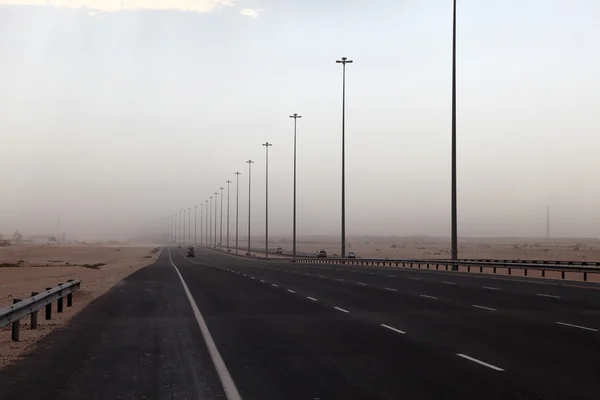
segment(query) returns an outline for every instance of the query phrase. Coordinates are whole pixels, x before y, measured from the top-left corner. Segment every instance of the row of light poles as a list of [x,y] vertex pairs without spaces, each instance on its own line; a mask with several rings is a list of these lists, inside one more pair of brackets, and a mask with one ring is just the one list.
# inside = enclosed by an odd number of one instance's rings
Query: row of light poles
[[[457,228],[457,190],[456,167],[456,5],[457,1],[453,0],[452,69],[452,128],[451,151],[451,258],[455,261],[458,257]],[[341,128],[342,136],[341,219],[341,256],[345,258],[346,252],[345,196],[345,105],[346,83],[346,65],[354,62],[346,57],[343,57],[335,62],[342,65],[342,115]],[[295,113],[289,117],[294,119],[293,162],[293,257],[296,257],[296,155],[296,146],[297,120],[303,117]],[[267,142],[263,144],[266,150],[265,203],[266,208],[265,221],[265,253],[268,258],[268,151],[272,144]],[[251,168],[254,161],[247,160],[249,177],[248,184],[249,195],[248,200],[248,256],[251,250]],[[235,248],[238,253],[239,203],[239,178],[240,172],[236,172],[236,237]],[[177,213],[167,216],[170,226],[165,219],[162,224],[163,230],[168,225],[171,229],[170,238],[177,237],[177,222]],[[220,236],[219,247],[222,248],[223,198],[223,187],[221,187],[221,201]],[[231,181],[227,180],[228,189],[227,210],[227,250],[229,251],[229,185]],[[219,193],[215,192],[215,214],[214,233],[213,237],[216,242],[217,197]],[[206,200],[207,219],[212,226],[212,213],[208,216],[208,206],[209,200]],[[188,238],[192,238],[189,232],[190,222],[188,225]],[[213,196],[210,197],[211,211]],[[185,210],[183,210],[184,220],[185,225]],[[162,239],[168,239],[165,234]],[[188,213],[192,210],[188,207]],[[207,239],[209,237],[207,227]]]

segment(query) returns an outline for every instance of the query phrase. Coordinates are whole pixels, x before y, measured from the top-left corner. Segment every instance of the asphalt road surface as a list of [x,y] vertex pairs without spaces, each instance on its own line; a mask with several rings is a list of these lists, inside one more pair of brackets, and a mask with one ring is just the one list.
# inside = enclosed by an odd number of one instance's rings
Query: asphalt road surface
[[36,351],[0,374],[0,399],[215,399],[240,398],[245,400],[412,399],[599,399],[600,395],[600,285],[434,271],[329,265],[307,265],[251,260],[200,249],[195,259],[185,258],[178,249],[165,250],[156,264],[137,272],[74,318],[72,326],[47,336]]

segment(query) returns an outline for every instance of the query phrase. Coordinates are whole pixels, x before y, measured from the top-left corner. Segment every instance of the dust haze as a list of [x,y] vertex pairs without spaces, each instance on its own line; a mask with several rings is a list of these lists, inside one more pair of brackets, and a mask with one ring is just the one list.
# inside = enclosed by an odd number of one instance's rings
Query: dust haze
[[[275,240],[290,240],[292,227],[293,159],[293,112],[303,116],[298,121],[297,190],[298,233],[306,240],[319,234],[339,243],[341,212],[341,110],[342,68],[334,61],[344,55],[355,61],[347,67],[346,140],[347,232],[350,237],[437,237],[446,242],[450,232],[451,2],[438,0],[426,3],[385,1],[329,3],[310,0],[283,3],[254,1],[217,2],[214,10],[201,1],[196,12],[185,12],[178,6],[147,10],[134,6],[110,10],[37,5],[38,1],[0,1],[0,166],[3,172],[0,206],[0,233],[10,240],[17,229],[24,237],[65,235],[65,241],[109,240],[147,242],[157,239],[160,218],[191,209],[191,234],[199,237],[206,201],[223,187],[223,207],[226,212],[229,179],[230,231],[235,234],[236,174],[239,170],[239,233],[245,238],[248,226],[248,160],[252,158],[251,235],[259,242],[265,231],[265,141],[273,143],[269,151],[269,231]],[[457,55],[457,102],[459,235],[464,238],[515,237],[546,238],[548,206],[552,238],[594,238],[600,236],[600,160],[597,156],[600,58],[595,39],[600,35],[598,2],[550,2],[509,0],[501,3],[462,2],[458,10]]]

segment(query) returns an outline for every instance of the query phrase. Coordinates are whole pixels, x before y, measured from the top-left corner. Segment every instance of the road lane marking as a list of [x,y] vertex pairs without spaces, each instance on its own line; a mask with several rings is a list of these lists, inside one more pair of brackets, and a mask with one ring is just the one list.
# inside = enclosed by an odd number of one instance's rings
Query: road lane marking
[[537,296],[552,298],[560,298],[560,296],[546,294],[538,293]]
[[410,279],[419,281],[422,279],[420,278],[416,278],[414,277]]
[[396,292],[398,292],[398,290],[393,288],[386,287],[385,290]]
[[586,330],[597,332],[598,332],[598,329],[581,326],[567,323],[561,322],[555,322],[558,324],[566,326],[573,327],[581,329]]
[[420,297],[428,298],[437,300],[437,297],[427,295],[421,294]]
[[334,307],[334,309],[338,310],[345,313],[349,313],[349,311],[339,307]]
[[486,286],[483,286],[484,289],[493,290],[499,290],[499,288]]
[[305,297],[310,300],[315,301],[315,302],[318,301],[317,299],[309,296]]
[[358,285],[364,286],[367,286],[367,284],[362,282],[358,282],[357,281]]
[[251,279],[257,279],[255,277],[251,277]]
[[272,284],[272,286],[277,287],[279,286],[276,284]]
[[260,280],[260,282],[265,283],[265,281],[264,280]]
[[346,280],[337,278],[336,277],[335,281],[343,282]]
[[444,281],[442,282],[445,284],[455,285],[455,283],[454,282]]
[[385,324],[380,324],[380,326],[381,326],[388,329],[401,334],[405,334],[406,332],[400,330]]
[[472,306],[476,308],[484,309],[486,310],[493,311],[497,311],[497,309],[481,306],[473,304]]
[[287,289],[287,291],[291,293],[295,293],[295,291],[290,289]]
[[217,348],[204,319],[184,279],[176,265],[173,262],[170,249],[169,250],[169,258],[171,263],[178,275],[191,307],[196,320],[200,329],[213,363],[226,396],[227,400],[242,400],[242,399],[232,378]]
[[487,367],[496,371],[504,371],[504,369],[482,361],[464,354],[457,353],[458,356],[463,358],[481,365]]

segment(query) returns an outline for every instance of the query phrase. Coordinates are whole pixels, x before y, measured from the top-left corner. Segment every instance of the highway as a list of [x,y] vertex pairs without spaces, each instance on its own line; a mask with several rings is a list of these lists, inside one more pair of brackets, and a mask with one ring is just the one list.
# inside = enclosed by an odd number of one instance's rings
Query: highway
[[[227,399],[226,390],[246,400],[331,399],[600,399],[600,285],[437,271],[271,262],[241,258],[199,248],[196,259],[185,258],[179,249],[165,249],[157,263],[132,275],[73,319],[71,326],[44,337],[38,350],[1,373],[0,398],[9,400],[27,398],[110,399]],[[211,339],[201,330],[204,323]]]

